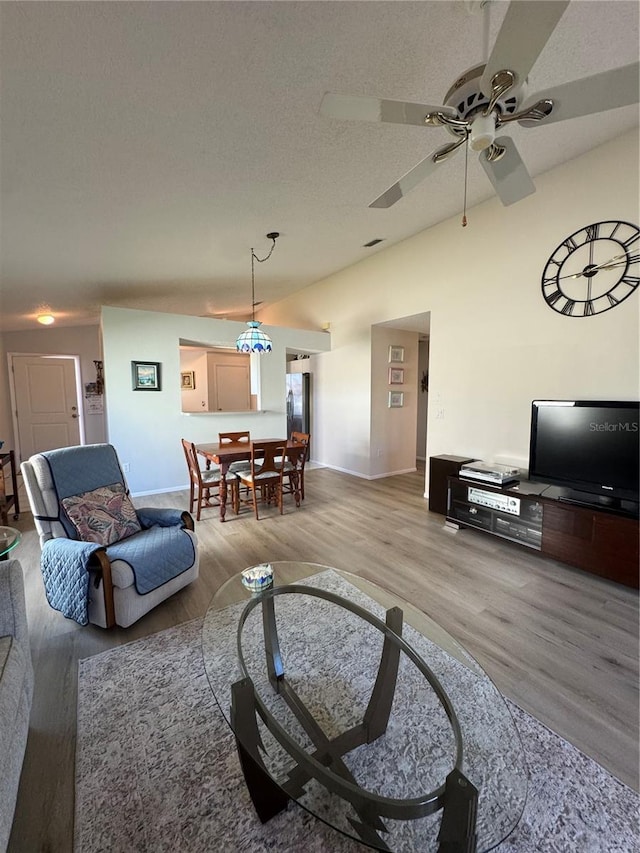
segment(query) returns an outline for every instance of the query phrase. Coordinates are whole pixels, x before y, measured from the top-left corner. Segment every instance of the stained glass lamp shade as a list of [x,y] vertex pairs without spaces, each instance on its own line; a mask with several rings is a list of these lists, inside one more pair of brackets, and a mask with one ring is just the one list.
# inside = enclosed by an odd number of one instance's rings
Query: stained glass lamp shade
[[249,353],[270,353],[272,350],[272,340],[259,328],[261,324],[259,321],[251,320],[246,324],[250,327],[240,334],[236,342],[236,347],[238,352]]

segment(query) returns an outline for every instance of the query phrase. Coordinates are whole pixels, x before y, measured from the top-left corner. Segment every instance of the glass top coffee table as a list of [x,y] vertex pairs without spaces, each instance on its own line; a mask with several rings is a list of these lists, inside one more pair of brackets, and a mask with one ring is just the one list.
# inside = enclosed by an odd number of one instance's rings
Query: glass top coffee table
[[21,532],[14,528],[6,526],[0,526],[0,559],[6,559],[9,552],[18,545],[21,539]]
[[505,701],[478,663],[437,623],[405,601],[354,575],[311,563],[276,562],[272,586],[255,595],[243,587],[239,573],[221,587],[206,613],[202,631],[203,658],[209,682],[220,709],[234,732],[244,776],[258,815],[264,823],[293,800],[340,832],[375,849],[395,851],[488,851],[505,839],[518,823],[526,801],[527,771],[519,735]]

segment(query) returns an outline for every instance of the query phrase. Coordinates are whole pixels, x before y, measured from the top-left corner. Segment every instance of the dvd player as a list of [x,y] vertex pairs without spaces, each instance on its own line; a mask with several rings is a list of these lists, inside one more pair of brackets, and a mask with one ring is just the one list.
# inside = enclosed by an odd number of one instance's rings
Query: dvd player
[[501,486],[518,482],[520,472],[518,469],[503,465],[497,464],[489,464],[478,461],[463,464],[460,469],[460,478],[469,479]]

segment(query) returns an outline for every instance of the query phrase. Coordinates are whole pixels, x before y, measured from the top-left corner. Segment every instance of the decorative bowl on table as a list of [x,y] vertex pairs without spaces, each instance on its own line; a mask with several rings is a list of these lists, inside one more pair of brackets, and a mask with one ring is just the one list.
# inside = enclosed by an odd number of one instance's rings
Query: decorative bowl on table
[[270,587],[273,583],[273,570],[270,564],[267,563],[248,568],[241,572],[242,583],[247,589],[253,593],[257,593]]

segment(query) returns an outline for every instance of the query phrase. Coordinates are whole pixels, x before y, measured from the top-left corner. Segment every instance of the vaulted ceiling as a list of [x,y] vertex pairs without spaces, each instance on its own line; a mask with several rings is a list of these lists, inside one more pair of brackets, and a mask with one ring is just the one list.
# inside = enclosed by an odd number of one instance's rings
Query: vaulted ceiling
[[[270,262],[256,267],[256,299],[269,304],[461,211],[465,156],[457,154],[391,209],[369,209],[368,204],[422,158],[451,139],[443,128],[338,121],[318,114],[326,91],[439,104],[460,73],[487,59],[508,3],[451,2],[321,2],[21,2],[1,3],[1,168],[2,306],[0,330],[28,329],[41,305],[49,306],[62,325],[96,323],[101,304],[192,314],[244,318],[250,310],[250,249],[263,256],[269,250],[268,231],[282,233]],[[638,60],[638,2],[573,0],[529,75],[528,90],[532,92]],[[532,177],[639,125],[636,105],[532,129],[507,126]],[[493,188],[474,157],[469,159],[468,206],[493,196]],[[363,245],[377,237],[384,241],[369,250]]]

